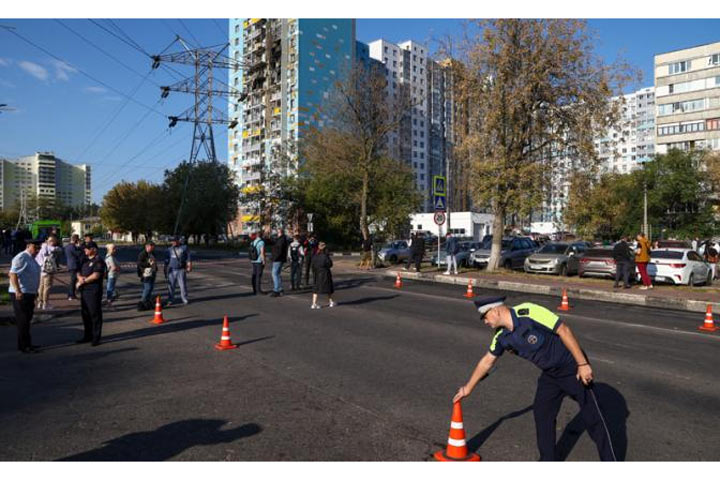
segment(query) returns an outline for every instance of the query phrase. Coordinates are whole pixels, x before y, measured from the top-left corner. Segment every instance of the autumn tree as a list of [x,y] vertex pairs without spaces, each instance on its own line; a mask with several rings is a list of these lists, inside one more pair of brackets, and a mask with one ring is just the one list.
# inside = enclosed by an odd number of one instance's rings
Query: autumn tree
[[474,22],[475,30],[468,32],[458,46],[460,65],[454,74],[455,101],[465,106],[467,126],[456,147],[455,155],[463,156],[469,164],[476,205],[488,206],[494,215],[492,249],[488,269],[492,270],[498,267],[506,214],[513,213],[525,214],[542,204],[544,179],[552,165],[541,155],[550,147],[573,152],[584,168],[589,169],[598,161],[593,142],[596,134],[617,123],[619,116],[618,103],[609,101],[630,78],[632,71],[624,64],[605,65],[593,52],[593,43],[584,21],[576,20],[516,19],[499,19]]
[[[369,225],[374,222],[378,224],[397,223],[397,216],[406,218],[419,207],[420,197],[416,191],[414,179],[407,165],[398,160],[400,156],[396,148],[399,143],[390,144],[391,135],[397,135],[398,142],[402,144],[402,126],[406,125],[411,108],[420,102],[421,98],[411,95],[406,85],[401,84],[391,89],[382,69],[370,66],[358,65],[350,70],[345,80],[336,83],[330,97],[317,114],[323,123],[323,127],[311,127],[301,151],[302,166],[300,174],[316,178],[322,184],[335,186],[345,185],[342,201],[346,204],[344,209],[355,211],[355,220],[362,238],[367,239],[370,234]],[[322,192],[317,192],[317,196],[322,197]]]
[[130,232],[135,241],[141,232],[148,238],[152,237],[153,232],[160,230],[164,217],[166,204],[161,186],[140,179],[137,183],[125,182],[120,182],[107,192],[103,199],[102,205],[100,209],[100,216],[104,226],[111,231]]

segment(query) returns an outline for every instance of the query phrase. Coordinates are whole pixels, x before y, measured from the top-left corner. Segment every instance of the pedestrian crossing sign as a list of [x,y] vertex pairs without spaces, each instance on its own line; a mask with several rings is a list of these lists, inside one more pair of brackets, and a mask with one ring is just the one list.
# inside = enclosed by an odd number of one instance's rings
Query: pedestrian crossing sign
[[446,180],[444,176],[435,175],[433,178],[433,194],[436,196],[446,196]]
[[446,199],[444,195],[442,196],[435,195],[434,198],[434,209],[437,211],[446,211]]

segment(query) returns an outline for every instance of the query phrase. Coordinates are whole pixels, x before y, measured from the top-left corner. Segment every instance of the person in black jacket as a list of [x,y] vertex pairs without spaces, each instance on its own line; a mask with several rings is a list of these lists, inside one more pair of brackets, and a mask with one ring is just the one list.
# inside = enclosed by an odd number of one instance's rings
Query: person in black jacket
[[410,265],[414,260],[415,264],[415,270],[420,273],[420,268],[422,260],[425,250],[425,242],[423,234],[421,232],[417,232],[414,236],[410,248],[410,253],[405,270],[409,269]]
[[276,297],[280,296],[284,294],[281,274],[283,265],[287,260],[287,254],[289,246],[289,242],[282,228],[277,228],[277,236],[274,240],[269,236],[265,239],[265,243],[271,246],[272,265],[273,291],[269,296]]
[[630,267],[634,256],[631,251],[626,237],[624,236],[615,245],[613,249],[613,259],[616,263],[616,267],[614,288],[619,288],[619,281],[622,276],[624,284],[624,288],[628,289],[631,288],[629,281]]
[[153,308],[151,297],[153,292],[158,266],[154,251],[155,245],[151,240],[145,244],[144,250],[139,254],[137,264],[137,273],[142,283],[143,289],[141,299],[138,305],[138,310],[148,310]]
[[326,250],[326,245],[323,241],[318,244],[318,249],[312,260],[312,267],[314,272],[315,280],[313,291],[313,299],[311,309],[320,309],[321,307],[317,303],[317,298],[318,294],[328,294],[329,307],[333,307],[336,305],[333,301],[332,296],[334,292],[334,288],[331,270],[333,263]]

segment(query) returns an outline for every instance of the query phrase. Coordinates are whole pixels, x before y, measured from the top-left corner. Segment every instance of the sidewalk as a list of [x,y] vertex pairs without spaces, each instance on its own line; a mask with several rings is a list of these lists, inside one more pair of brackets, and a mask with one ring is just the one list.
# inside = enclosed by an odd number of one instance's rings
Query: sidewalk
[[614,303],[644,306],[664,309],[697,312],[705,312],[708,304],[712,305],[714,313],[720,312],[720,281],[710,287],[693,287],[658,284],[651,290],[639,290],[637,284],[631,289],[613,289],[613,280],[596,278],[562,277],[549,275],[501,271],[489,273],[482,270],[467,270],[457,275],[446,275],[427,264],[423,266],[420,273],[403,270],[402,266],[394,266],[367,271],[357,269],[357,260],[339,259],[335,262],[337,270],[346,273],[369,274],[395,278],[398,272],[402,278],[420,281],[458,285],[463,294],[470,280],[475,288],[491,289],[547,295],[557,297],[559,304],[563,289],[567,289],[568,296],[572,305],[573,299],[593,300]]

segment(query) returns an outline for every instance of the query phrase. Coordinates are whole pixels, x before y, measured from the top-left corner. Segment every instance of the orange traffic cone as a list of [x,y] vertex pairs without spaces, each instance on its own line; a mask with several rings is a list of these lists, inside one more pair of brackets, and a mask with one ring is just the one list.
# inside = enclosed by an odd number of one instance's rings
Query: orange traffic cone
[[562,300],[561,304],[558,308],[558,310],[563,311],[569,311],[571,307],[570,308],[566,289],[565,288],[563,289]]
[[165,321],[162,314],[162,307],[160,299],[160,296],[157,296],[156,301],[154,317],[150,322],[151,323],[156,324],[160,324],[165,323]]
[[402,288],[402,280],[399,272],[398,271],[394,287],[397,288]]
[[703,326],[698,327],[699,330],[713,332],[720,328],[715,326],[714,324],[712,310],[712,306],[708,303],[706,310],[705,318]]
[[473,298],[474,296],[472,284],[472,280],[470,279],[468,282],[466,293],[463,295],[467,298]]
[[469,453],[466,444],[461,405],[459,401],[453,404],[453,410],[447,449],[444,451],[440,450],[434,454],[434,458],[439,461],[481,461],[480,456],[475,453]]
[[219,343],[215,345],[215,348],[219,350],[225,350],[237,348],[237,345],[232,344],[230,336],[229,327],[229,323],[227,315],[224,316],[221,338]]

